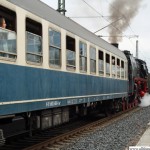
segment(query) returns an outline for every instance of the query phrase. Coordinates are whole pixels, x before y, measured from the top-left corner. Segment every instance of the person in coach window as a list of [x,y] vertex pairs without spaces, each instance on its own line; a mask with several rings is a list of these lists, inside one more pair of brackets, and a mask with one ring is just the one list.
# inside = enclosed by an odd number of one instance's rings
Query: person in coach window
[[[1,27],[0,32],[0,50],[6,52],[8,52],[8,46],[7,41],[8,33],[2,29],[6,29],[6,23],[5,18],[1,17],[0,18],[0,29]],[[7,57],[8,55],[9,54],[1,53],[0,56]]]
[[6,22],[4,18],[2,17],[0,17],[0,27],[5,28],[6,28]]

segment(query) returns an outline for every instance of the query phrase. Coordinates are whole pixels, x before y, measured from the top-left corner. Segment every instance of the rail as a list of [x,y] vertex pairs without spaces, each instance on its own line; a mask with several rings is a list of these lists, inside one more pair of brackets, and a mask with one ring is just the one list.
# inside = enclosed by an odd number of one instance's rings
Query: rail
[[78,128],[63,134],[47,140],[45,141],[32,146],[24,149],[22,150],[42,150],[46,149],[47,146],[49,148],[47,149],[52,149],[54,150],[57,144],[57,147],[61,147],[64,143],[65,145],[65,141],[69,142],[70,141],[73,139],[85,134],[86,134],[96,129],[97,128],[102,127],[115,121],[125,117],[129,116],[130,113],[133,113],[141,109],[141,108],[136,107],[135,109],[130,109],[116,114],[112,116],[107,117],[91,123]]

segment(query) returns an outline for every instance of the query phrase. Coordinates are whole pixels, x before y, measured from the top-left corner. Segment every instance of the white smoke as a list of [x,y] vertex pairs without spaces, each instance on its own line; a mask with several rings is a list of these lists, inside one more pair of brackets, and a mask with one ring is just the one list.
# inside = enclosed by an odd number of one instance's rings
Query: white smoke
[[[110,19],[112,23],[113,26],[109,26],[109,34],[110,36],[109,41],[112,43],[116,43],[122,40],[121,34],[128,28],[132,20],[136,15],[139,10],[139,9],[141,5],[142,0],[113,0],[109,8],[109,11],[111,15]],[[121,36],[118,36],[119,35]]]
[[141,99],[141,104],[140,102],[139,106],[144,107],[149,106],[150,104],[150,94],[146,93],[144,97]]

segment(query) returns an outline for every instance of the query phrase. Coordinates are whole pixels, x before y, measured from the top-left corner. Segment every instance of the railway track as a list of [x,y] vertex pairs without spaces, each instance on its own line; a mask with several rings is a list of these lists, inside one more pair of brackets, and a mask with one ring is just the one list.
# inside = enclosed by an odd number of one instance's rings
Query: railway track
[[2,147],[0,147],[1,150],[20,150],[24,148],[29,147],[38,143],[40,143],[46,140],[51,139],[55,137],[71,131],[78,127],[82,126],[89,123],[89,122],[97,120],[103,117],[101,116],[93,118],[92,119],[88,117],[82,118],[77,120],[77,119],[74,120],[68,123],[64,124],[60,126],[54,127],[46,130],[40,131],[33,131],[32,133],[32,137],[28,136],[30,135],[30,133],[29,131],[22,134],[7,138],[6,140],[6,144]]
[[77,138],[81,136],[85,136],[86,134],[90,134],[90,132],[92,132],[98,128],[101,128],[110,124],[118,120],[126,117],[130,115],[130,114],[140,110],[142,108],[138,108],[137,106],[137,108],[118,113],[112,116],[107,117],[103,119],[98,120],[91,123],[86,124],[82,126],[72,130],[70,130],[67,132],[54,137],[46,140],[44,141],[29,147],[22,149],[25,150],[57,150],[63,147],[64,144],[71,144],[71,141],[76,139]]

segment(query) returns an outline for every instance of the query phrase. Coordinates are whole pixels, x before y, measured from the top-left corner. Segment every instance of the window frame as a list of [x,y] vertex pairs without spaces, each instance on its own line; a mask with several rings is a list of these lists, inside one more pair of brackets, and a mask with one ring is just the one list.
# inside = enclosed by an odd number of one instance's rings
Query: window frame
[[[16,31],[17,27],[16,25],[17,15],[15,11],[5,7],[5,6],[0,5],[0,12],[3,19],[4,17],[6,24],[6,28],[4,28],[0,27],[1,30],[5,32],[6,32],[6,33],[8,36],[9,38],[9,34],[14,34],[15,38],[15,45],[11,45],[14,46],[15,46],[15,50],[14,51],[16,52],[12,53],[14,52],[8,52],[14,50],[12,49],[8,49],[10,48],[9,45],[8,40],[10,39],[6,38],[8,39],[0,39],[2,40],[1,46],[3,47],[0,51],[0,59],[3,60],[14,62],[16,62],[17,58],[17,29]],[[5,46],[3,45],[2,44],[4,44],[5,42]]]
[[[62,65],[62,42],[61,35],[62,35],[61,31],[55,29],[51,27],[49,27],[48,30],[48,39],[49,39],[48,43],[49,45],[48,46],[49,50],[48,48],[49,53],[48,51],[49,57],[48,56],[49,63],[49,67],[52,68],[60,69]],[[54,48],[55,49],[59,50],[59,53],[60,55],[59,54],[60,58],[59,57],[60,64],[59,65],[53,64],[50,63],[50,47]],[[55,32],[60,33],[60,47],[54,46],[56,45],[51,45],[50,40],[50,34],[49,34],[51,29],[52,30]]]
[[117,78],[120,78],[120,60],[121,59],[117,58]]
[[[90,58],[89,56],[90,60],[90,73],[92,74],[96,74],[96,47],[92,46],[91,45],[89,51],[90,49]],[[91,57],[91,50],[94,50],[95,52],[95,59]],[[91,66],[91,62],[94,62],[95,67],[95,71],[92,71]]]
[[[80,72],[84,72],[84,73],[87,73],[87,49],[88,47],[87,47],[87,43],[80,40],[79,42],[79,70],[80,70]],[[84,51],[86,50],[86,56],[85,55],[82,55],[80,54],[81,51],[80,51],[80,44],[83,44],[86,47],[86,49],[84,49]],[[85,66],[85,69],[84,70],[83,69],[81,69],[81,58],[85,58],[85,60],[86,61],[84,65]],[[83,68],[83,67],[82,67]]]
[[125,78],[125,63],[122,59],[121,62],[121,78],[125,79],[123,78]]
[[[104,65],[105,67],[104,63],[105,65],[104,60],[104,51],[100,50],[98,50],[98,69],[99,75],[104,75]],[[103,63],[102,62],[103,68],[101,71],[100,68],[100,59]],[[99,56],[101,56],[100,53],[102,54],[102,57]]]
[[[71,35],[66,34],[66,60],[66,66],[67,70],[75,71],[76,69],[76,41],[75,37],[69,36]],[[73,62],[74,60],[74,65],[68,64],[68,52],[74,52],[74,59]],[[68,49],[68,44],[71,44],[67,42],[70,42],[68,40],[70,39],[67,39],[68,38],[70,38],[71,39],[73,43],[72,48],[74,49],[70,50],[72,49]]]
[[[110,62],[110,57],[111,55],[107,53],[105,53],[106,61],[105,59],[106,66],[105,64],[106,68],[106,76],[110,76],[111,72],[110,67],[111,63]],[[107,65],[109,64],[108,68],[109,66],[109,72],[107,72]],[[108,59],[107,57],[108,55]]]
[[[111,67],[112,77],[116,77],[116,58],[113,54],[111,57]],[[114,59],[114,63],[113,61]]]
[[[26,55],[25,54],[26,58],[25,56],[26,60],[26,63],[33,65],[42,65],[43,63],[43,44],[42,29],[42,24],[39,22],[28,17],[26,17],[25,20],[26,25],[25,28],[25,37],[26,35],[25,40],[25,49]],[[39,36],[41,40],[41,49],[40,53],[36,53],[28,52],[27,45],[28,47],[27,39],[28,41],[27,36],[28,33],[32,34],[34,36]],[[32,61],[28,60],[28,54],[30,54],[34,56],[39,56],[41,61],[39,62]],[[36,25],[39,25],[39,28],[41,28],[40,31],[36,30],[38,31],[34,30],[34,32],[31,32],[33,27],[34,26]],[[31,28],[30,26],[31,24]],[[35,33],[36,32],[38,33]]]

